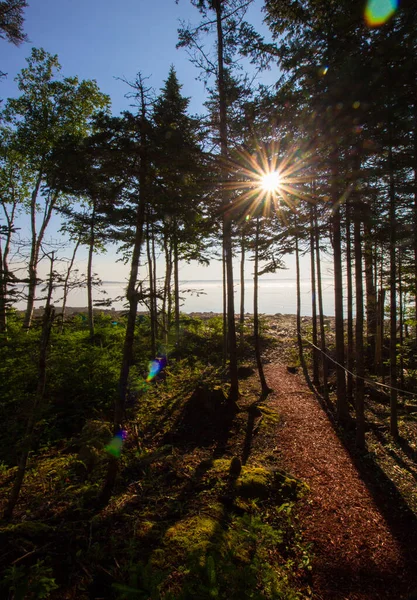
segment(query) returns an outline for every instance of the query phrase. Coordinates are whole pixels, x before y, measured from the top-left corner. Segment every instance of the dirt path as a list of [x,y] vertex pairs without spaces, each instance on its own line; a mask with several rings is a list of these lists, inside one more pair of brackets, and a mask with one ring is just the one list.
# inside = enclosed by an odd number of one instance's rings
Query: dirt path
[[288,373],[285,366],[270,363],[266,370],[269,385],[276,391],[269,396],[268,403],[277,410],[282,419],[278,434],[277,447],[284,467],[309,485],[311,489],[308,500],[300,515],[306,539],[314,543],[313,580],[313,597],[319,600],[369,600],[406,598],[413,588],[417,586],[416,554],[417,548],[413,524],[407,522],[407,517],[396,516],[397,507],[392,506],[392,519],[389,509],[380,508],[387,499],[382,497],[382,490],[365,484],[365,478],[357,460],[351,456],[336,434],[334,426],[301,376]]

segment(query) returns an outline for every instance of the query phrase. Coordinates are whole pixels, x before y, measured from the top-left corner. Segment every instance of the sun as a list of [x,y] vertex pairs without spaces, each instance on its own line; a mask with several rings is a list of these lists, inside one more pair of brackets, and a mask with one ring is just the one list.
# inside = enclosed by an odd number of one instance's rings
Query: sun
[[260,184],[263,190],[269,193],[273,193],[278,191],[280,186],[281,181],[281,177],[278,171],[272,171],[261,176]]

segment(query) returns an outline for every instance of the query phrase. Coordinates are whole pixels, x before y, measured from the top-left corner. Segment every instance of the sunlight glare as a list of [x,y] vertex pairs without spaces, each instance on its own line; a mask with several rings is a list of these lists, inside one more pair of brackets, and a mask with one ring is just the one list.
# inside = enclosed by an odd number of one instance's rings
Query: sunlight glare
[[281,180],[280,174],[276,170],[271,172],[263,175],[261,179],[261,185],[264,190],[270,193],[276,192],[279,188]]

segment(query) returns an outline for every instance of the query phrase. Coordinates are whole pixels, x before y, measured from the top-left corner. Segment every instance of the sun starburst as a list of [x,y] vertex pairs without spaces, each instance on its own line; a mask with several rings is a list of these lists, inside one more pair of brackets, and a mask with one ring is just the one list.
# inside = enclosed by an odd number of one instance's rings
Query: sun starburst
[[260,214],[266,215],[274,211],[281,214],[283,205],[295,211],[298,200],[311,200],[311,196],[306,187],[306,183],[311,182],[311,175],[308,168],[312,164],[308,152],[301,151],[299,147],[293,147],[284,153],[278,142],[267,144],[256,144],[254,152],[235,150],[235,157],[228,165],[232,175],[226,185],[227,189],[238,192],[233,202],[234,210],[239,217],[245,219],[247,215]]

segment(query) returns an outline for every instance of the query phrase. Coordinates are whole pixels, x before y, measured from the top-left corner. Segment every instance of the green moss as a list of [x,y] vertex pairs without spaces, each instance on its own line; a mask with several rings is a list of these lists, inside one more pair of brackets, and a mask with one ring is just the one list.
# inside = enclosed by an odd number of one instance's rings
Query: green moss
[[210,517],[197,515],[189,517],[178,522],[168,529],[163,540],[163,547],[155,550],[151,558],[151,562],[153,567],[164,570],[170,567],[173,562],[183,561],[192,556],[200,562],[213,544],[216,536],[219,530],[219,525],[218,521]]
[[230,468],[231,459],[218,459],[213,461],[212,467],[211,471],[213,471],[217,473],[223,473],[227,474]]
[[270,494],[274,481],[273,472],[261,467],[257,467],[243,466],[241,473],[236,482],[236,486],[235,487],[237,495],[246,498],[265,498]]
[[236,494],[242,498],[247,499],[259,498],[264,499],[272,497],[278,502],[283,502],[290,499],[295,499],[302,496],[308,490],[308,486],[296,479],[291,477],[284,472],[276,471],[257,466],[246,466],[242,466],[242,471],[236,482]]
[[261,427],[269,426],[278,424],[280,421],[280,417],[278,413],[269,407],[264,404],[258,404],[258,407],[262,414],[263,418],[261,425]]

